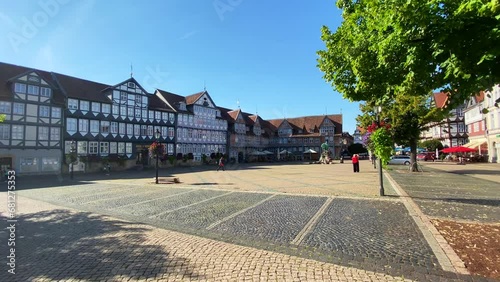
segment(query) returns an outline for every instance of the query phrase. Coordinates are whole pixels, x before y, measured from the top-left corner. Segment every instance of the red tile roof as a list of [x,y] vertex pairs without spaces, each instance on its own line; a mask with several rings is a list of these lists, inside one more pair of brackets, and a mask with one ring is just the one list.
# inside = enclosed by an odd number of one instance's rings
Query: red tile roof
[[435,104],[437,108],[443,108],[446,104],[449,98],[447,93],[441,92],[438,92],[434,93],[434,98]]
[[206,93],[206,91],[202,91],[185,97],[185,100],[187,105],[191,105],[195,103],[202,95]]

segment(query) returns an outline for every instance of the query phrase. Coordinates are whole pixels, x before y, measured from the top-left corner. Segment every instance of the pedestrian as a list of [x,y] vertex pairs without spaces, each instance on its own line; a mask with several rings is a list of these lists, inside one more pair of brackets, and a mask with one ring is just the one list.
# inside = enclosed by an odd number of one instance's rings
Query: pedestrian
[[223,169],[221,170],[225,171],[224,166],[224,158],[222,155],[220,159],[219,159],[217,171],[219,171],[219,169]]
[[358,172],[359,172],[359,158],[358,154],[354,154],[352,158],[353,170],[355,173]]

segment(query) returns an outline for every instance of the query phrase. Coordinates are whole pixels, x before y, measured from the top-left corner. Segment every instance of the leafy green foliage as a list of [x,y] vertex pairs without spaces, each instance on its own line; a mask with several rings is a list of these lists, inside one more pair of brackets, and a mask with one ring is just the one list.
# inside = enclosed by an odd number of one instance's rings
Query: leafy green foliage
[[5,120],[5,115],[1,114],[0,115],[0,123],[3,123]]
[[432,140],[427,140],[419,143],[419,147],[424,148],[425,148],[429,151],[435,151],[436,149],[440,150],[443,149],[443,144],[437,139],[430,139]]
[[393,140],[389,130],[383,127],[379,127],[371,136],[371,140],[373,141],[375,154],[381,161],[383,167],[385,167],[389,161],[392,154]]

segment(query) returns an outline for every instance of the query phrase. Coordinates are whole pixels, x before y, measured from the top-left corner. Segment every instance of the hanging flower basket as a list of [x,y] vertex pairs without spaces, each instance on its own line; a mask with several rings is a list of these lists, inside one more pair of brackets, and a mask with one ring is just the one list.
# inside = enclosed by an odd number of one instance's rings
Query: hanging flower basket
[[163,155],[163,147],[159,142],[155,141],[150,145],[149,150],[149,154],[152,156],[159,155]]

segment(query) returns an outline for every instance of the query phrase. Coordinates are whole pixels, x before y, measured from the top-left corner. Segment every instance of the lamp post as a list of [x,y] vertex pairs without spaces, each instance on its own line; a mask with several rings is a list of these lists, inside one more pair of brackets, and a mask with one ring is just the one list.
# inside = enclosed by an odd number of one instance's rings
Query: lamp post
[[[378,164],[379,179],[380,187],[380,196],[384,196],[385,195],[384,190],[383,181],[382,162],[380,156],[377,156]],[[380,114],[382,110],[382,107],[380,106],[375,106],[374,110],[376,114],[377,129],[378,128],[380,127]]]
[[74,177],[74,164],[73,157],[76,151],[76,143],[73,139],[73,141],[71,141],[70,149],[71,157],[70,155],[71,166],[70,179],[73,179]]
[[[158,147],[156,154],[156,179],[155,183],[158,184],[158,174],[159,158],[159,147]],[[158,144],[158,146],[159,146],[159,140],[161,136],[161,134],[159,130],[157,129],[155,133],[155,137]]]

